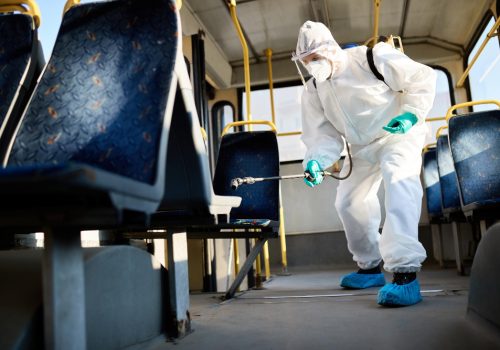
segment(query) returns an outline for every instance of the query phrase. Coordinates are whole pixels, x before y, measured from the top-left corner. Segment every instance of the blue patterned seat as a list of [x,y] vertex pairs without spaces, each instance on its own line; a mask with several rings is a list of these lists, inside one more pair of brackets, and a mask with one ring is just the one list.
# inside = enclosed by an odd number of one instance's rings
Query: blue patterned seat
[[41,47],[37,39],[37,32],[32,17],[24,14],[0,13],[0,55],[0,157],[3,158],[15,128],[18,123],[22,112],[29,98],[44,63]]
[[498,220],[498,209],[500,205],[500,110],[492,110],[456,116],[449,120],[449,139],[460,190],[463,209],[467,216],[488,210]]
[[441,191],[443,214],[447,216],[461,211],[460,202],[458,183],[457,180],[452,157],[448,141],[448,135],[442,135],[438,137],[436,149],[437,155],[437,160],[439,175],[439,181],[441,185]]
[[[218,196],[214,193],[210,170],[207,150],[204,143],[191,89],[178,89],[176,93],[169,138],[165,179],[165,194],[158,210],[152,217],[151,224],[153,228],[163,229],[174,226],[185,228],[189,226],[213,224],[226,222],[233,207],[237,207],[241,203],[241,198],[232,196]],[[184,70],[185,75],[179,77],[190,84],[187,70]]]
[[441,185],[439,181],[439,176],[436,149],[434,148],[427,151],[423,154],[423,177],[426,196],[427,209],[431,221],[438,220],[442,217],[442,212]]
[[121,224],[126,218],[140,218],[141,224],[156,209],[163,195],[166,151],[170,118],[165,111],[170,111],[177,82],[174,73],[175,62],[179,57],[178,18],[174,4],[167,0],[149,0],[142,2],[127,0],[119,0],[78,5],[71,8],[64,16],[51,58],[24,114],[8,158],[7,168],[0,173],[0,195],[3,199],[0,212],[2,225],[39,227],[45,225],[68,226],[86,228]]
[[273,131],[260,131],[256,132],[241,132],[227,134],[222,138],[214,177],[214,192],[219,195],[234,195],[242,197],[242,204],[231,212],[231,217],[235,219],[269,219],[273,221],[279,221],[279,181],[268,181],[258,182],[252,185],[241,185],[234,191],[231,187],[231,180],[235,178],[252,177],[264,177],[279,176],[279,156],[276,135]]

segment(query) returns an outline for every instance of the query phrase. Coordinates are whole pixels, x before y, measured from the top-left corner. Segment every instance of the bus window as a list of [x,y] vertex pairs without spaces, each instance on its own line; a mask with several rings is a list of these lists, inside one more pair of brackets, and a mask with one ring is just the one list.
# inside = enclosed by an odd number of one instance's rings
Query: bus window
[[[493,99],[498,99],[500,95],[500,86],[498,83],[498,77],[500,77],[500,54],[499,41],[491,38],[469,73],[469,81],[472,100]],[[488,33],[494,25],[495,21],[494,17],[492,16],[467,58],[467,63],[469,64],[485,39]],[[491,109],[492,105],[485,104],[473,106],[473,111],[478,111]]]
[[[444,117],[454,101],[453,96],[452,98],[453,90],[449,88],[451,87],[451,83],[448,76],[443,68],[434,68],[437,77],[436,86],[436,93],[433,105],[429,113],[428,112],[428,117]],[[436,142],[435,136],[438,128],[447,124],[444,120],[442,121],[434,121],[428,123],[429,131],[427,135],[425,144],[428,144]]]
[[[276,120],[276,126],[279,133],[302,131],[301,120],[301,97],[303,89],[303,84],[293,86],[273,88]],[[278,143],[281,162],[290,161],[302,160],[306,150],[305,146],[300,139],[300,135],[294,135],[292,136],[282,136],[278,137]],[[251,114],[253,120],[272,120],[269,89],[251,90]],[[246,96],[244,91],[242,91],[242,116],[246,115]],[[255,125],[252,130],[266,130],[270,128],[262,125]]]

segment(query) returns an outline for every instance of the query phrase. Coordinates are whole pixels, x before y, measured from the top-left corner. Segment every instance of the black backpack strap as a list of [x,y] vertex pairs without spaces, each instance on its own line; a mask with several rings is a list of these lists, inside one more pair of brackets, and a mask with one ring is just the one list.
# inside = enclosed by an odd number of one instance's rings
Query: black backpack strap
[[377,78],[385,83],[385,80],[383,76],[377,69],[374,63],[373,50],[373,48],[372,47],[368,47],[366,52],[367,56],[367,60],[370,68],[372,72]]

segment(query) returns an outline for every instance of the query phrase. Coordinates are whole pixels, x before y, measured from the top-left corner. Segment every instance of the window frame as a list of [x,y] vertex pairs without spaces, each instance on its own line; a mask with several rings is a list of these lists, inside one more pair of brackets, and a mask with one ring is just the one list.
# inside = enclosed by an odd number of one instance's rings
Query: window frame
[[[472,52],[486,28],[491,19],[496,20],[496,16],[491,9],[488,9],[483,16],[479,24],[466,47],[465,52],[463,58],[463,70],[465,71],[467,68],[469,59]],[[464,85],[466,88],[466,93],[468,101],[472,101],[472,95],[469,76],[468,74]],[[469,105],[468,110],[469,112],[473,112],[473,107]],[[497,36],[497,39],[500,47],[500,36]]]
[[[243,105],[243,95],[245,91],[244,87],[238,87],[237,91],[238,111],[237,120],[242,122],[244,119],[242,107]],[[279,88],[283,88],[297,86],[301,86],[303,82],[299,79],[293,80],[275,83],[273,83],[273,89]],[[269,89],[269,84],[259,84],[251,87],[251,92],[261,90]],[[280,161],[280,165],[289,164],[302,163],[303,159],[296,159],[298,160]],[[241,126],[238,131],[244,131]]]
[[[442,66],[438,65],[427,65],[430,67],[436,70],[440,70],[441,71],[446,75],[448,82],[448,84],[450,99],[451,106],[454,106],[456,103],[455,91],[454,89],[452,76],[448,69]],[[456,111],[452,112],[456,114]]]

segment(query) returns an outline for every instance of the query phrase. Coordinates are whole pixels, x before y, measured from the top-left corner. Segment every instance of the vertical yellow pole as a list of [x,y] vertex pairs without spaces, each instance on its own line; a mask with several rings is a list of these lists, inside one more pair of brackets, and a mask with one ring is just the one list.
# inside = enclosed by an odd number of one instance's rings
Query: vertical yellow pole
[[[275,109],[274,104],[273,81],[272,68],[272,59],[271,61],[272,54],[272,50],[268,47],[264,52],[267,58],[268,72],[268,77],[270,93],[271,112],[273,125],[276,125]],[[269,280],[271,275],[270,271],[269,252],[268,242],[266,242],[263,248],[264,261],[265,267],[265,272],[266,280]]]
[[239,272],[240,267],[239,252],[238,241],[235,237],[233,240],[234,256],[234,264],[235,276],[237,276]]
[[373,39],[373,46],[377,43],[378,39],[379,25],[379,17],[381,0],[374,0],[374,12],[375,10],[374,19]]
[[[251,115],[250,82],[250,75],[249,58],[248,47],[238,20],[236,12],[236,0],[230,0],[229,6],[230,10],[231,17],[233,21],[235,27],[238,33],[239,39],[242,46],[243,53],[244,67],[245,92],[246,96],[246,120],[251,122],[252,118]],[[252,131],[252,125],[249,125],[249,130]]]
[[[284,221],[284,212],[280,202],[280,228],[279,226],[280,236],[281,251],[282,259],[282,270],[281,275],[289,275],[289,273],[287,267],[287,256],[286,243],[286,239]],[[281,192],[280,194],[280,200],[281,198]]]
[[267,58],[268,72],[269,87],[270,93],[270,99],[271,107],[272,121],[274,125],[276,125],[275,110],[274,101],[273,84],[272,63],[272,50],[268,47],[264,52]]
[[[243,52],[244,68],[245,92],[246,96],[246,120],[251,122],[252,118],[251,116],[250,81],[250,75],[249,58],[248,47],[238,20],[236,12],[236,0],[230,0],[229,7],[232,20],[237,31],[242,48]],[[256,272],[257,288],[262,287],[258,285],[260,280],[261,283],[260,253],[256,260]],[[249,130],[252,131],[252,124],[249,125]]]

